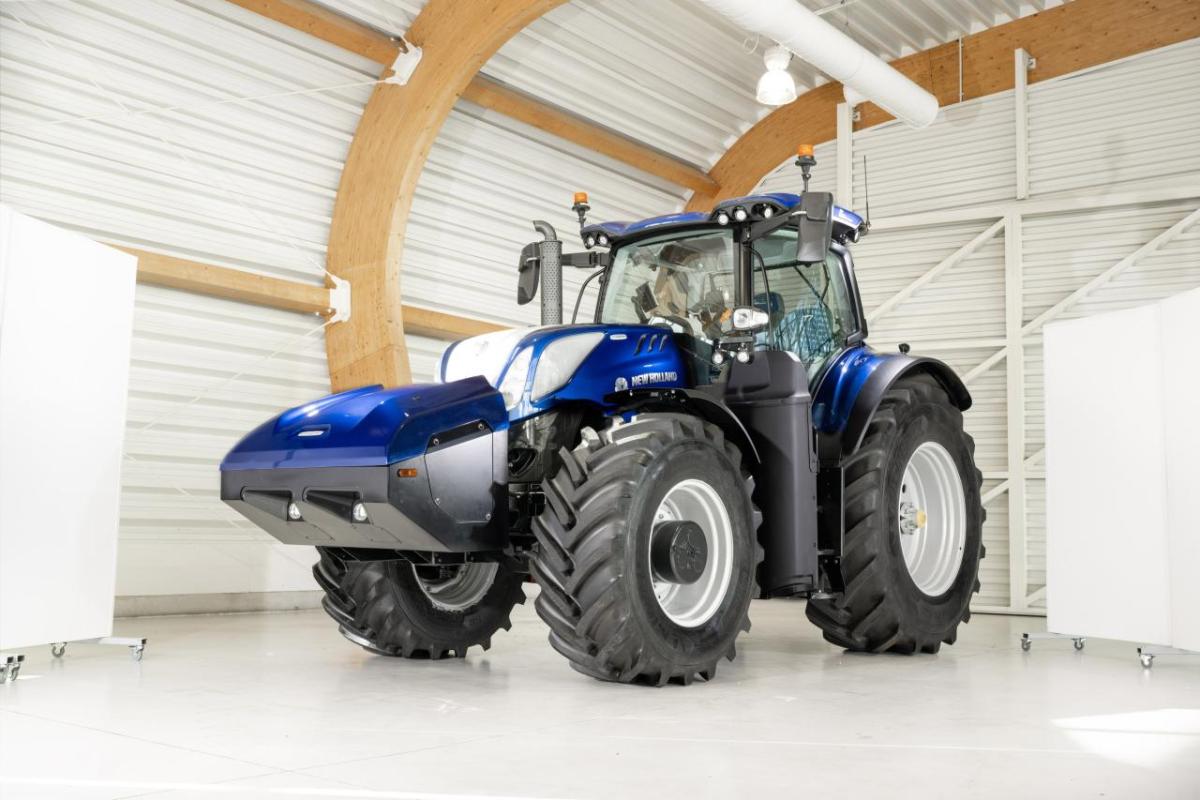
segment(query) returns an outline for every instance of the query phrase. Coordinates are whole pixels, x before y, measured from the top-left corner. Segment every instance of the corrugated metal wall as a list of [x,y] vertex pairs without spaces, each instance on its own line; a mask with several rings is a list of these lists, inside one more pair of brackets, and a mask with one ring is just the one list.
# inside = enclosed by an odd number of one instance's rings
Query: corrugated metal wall
[[[979,608],[1044,610],[1045,550],[1041,328],[1030,323],[1195,211],[1200,203],[1200,153],[1195,133],[1200,126],[1200,41],[1192,41],[1029,87],[1027,98],[1031,200],[1015,203],[1017,172],[1014,93],[1007,92],[947,108],[932,127],[918,132],[893,123],[854,134],[852,146],[856,208],[863,208],[862,155],[868,158],[874,231],[854,249],[868,315],[1010,212],[1019,218],[1021,284],[1017,299],[1022,308],[1023,430],[1010,430],[1008,400],[1012,366],[996,355],[1006,344],[1006,314],[1007,232],[1002,229],[967,256],[870,323],[872,345],[887,350],[906,340],[915,351],[942,358],[968,379],[976,403],[965,418],[976,441],[988,511]],[[1070,302],[1056,318],[1062,319],[1149,302],[1200,285],[1200,225],[1193,224],[1157,250],[1132,261],[1125,270]],[[1024,456],[1024,515],[1010,525],[1008,492],[1010,435]],[[1141,197],[1119,207],[1086,209],[1089,200],[1120,189],[1140,191]],[[1196,190],[1188,199],[1155,202],[1155,192],[1182,181]],[[775,189],[782,176],[796,172],[788,161],[761,184]],[[1059,210],[1051,199],[1068,193],[1082,210]],[[975,222],[957,222],[970,207],[988,207]],[[829,187],[837,155],[821,159]],[[1114,380],[1137,366],[1114,365]],[[895,220],[925,211],[925,222]],[[1018,574],[1010,572],[1010,551],[1020,565]],[[1024,596],[1013,596],[1013,587],[1024,587]]]
[[[889,216],[963,207],[1012,198],[1015,184],[1014,104],[1011,91],[943,108],[935,124],[918,132],[899,122],[888,123],[856,133],[853,146],[855,208],[865,206],[865,189],[869,189],[872,214],[881,219]],[[864,157],[867,161],[866,184],[862,167]]]
[[[0,197],[24,212],[104,240],[313,283],[321,281],[329,221],[341,166],[377,66],[220,0],[163,3],[154,0],[116,2],[4,3],[0,8],[0,99],[5,107],[0,135]],[[120,595],[175,594],[310,589],[309,551],[273,545],[267,536],[235,517],[217,499],[216,463],[237,437],[278,410],[329,391],[321,319],[141,285],[137,295],[125,468],[118,589]],[[263,97],[253,103],[227,102],[236,97]],[[413,361],[428,369],[428,355]],[[332,85],[346,89],[308,93]]]
[[[406,301],[508,324],[536,324],[539,304],[515,305],[516,262],[522,245],[539,238],[532,228],[533,218],[549,221],[569,248],[579,248],[577,215],[570,208],[575,191],[588,191],[594,220],[636,219],[670,211],[682,203],[683,190],[646,175],[637,174],[628,167],[464,101],[452,112],[433,148],[419,182],[406,235],[403,278]],[[572,304],[587,270],[566,270],[564,298]],[[589,318],[595,303],[585,301],[580,318]]]

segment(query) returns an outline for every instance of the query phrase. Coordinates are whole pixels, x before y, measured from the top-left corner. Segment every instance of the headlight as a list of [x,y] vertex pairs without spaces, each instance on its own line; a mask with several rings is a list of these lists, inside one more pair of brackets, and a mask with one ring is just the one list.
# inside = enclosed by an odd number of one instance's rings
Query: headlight
[[480,374],[493,386],[497,386],[502,371],[508,359],[523,338],[536,328],[524,327],[480,335],[452,344],[443,354],[439,372],[442,382],[451,382]]
[[562,387],[569,381],[583,361],[604,338],[604,332],[593,332],[566,336],[549,343],[540,356],[533,383],[531,399],[536,402]]
[[520,400],[528,378],[532,354],[532,348],[524,347],[517,355],[510,364],[499,387],[505,403],[506,408],[511,410]]

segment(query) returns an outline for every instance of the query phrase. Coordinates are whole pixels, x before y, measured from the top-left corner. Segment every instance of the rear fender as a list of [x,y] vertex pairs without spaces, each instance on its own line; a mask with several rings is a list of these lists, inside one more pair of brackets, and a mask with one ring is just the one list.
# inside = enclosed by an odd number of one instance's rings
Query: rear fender
[[972,399],[969,392],[961,380],[948,365],[938,359],[901,355],[890,356],[872,374],[864,384],[856,399],[849,419],[841,437],[841,454],[844,459],[856,452],[861,445],[867,430],[886,392],[899,380],[906,375],[923,373],[933,376],[947,393],[952,401],[960,410],[965,411],[971,407]]
[[910,374],[927,373],[937,380],[957,407],[964,411],[971,407],[972,397],[961,380],[948,365],[936,359],[896,353],[879,354],[864,346],[844,355],[832,366],[817,390],[818,404],[825,406],[813,414],[819,421],[817,441],[820,469],[818,476],[818,494],[822,511],[819,520],[819,543],[823,556],[822,570],[835,592],[841,584],[840,565],[845,525],[843,500],[844,478],[842,464],[860,448],[870,424],[887,391],[901,378]]

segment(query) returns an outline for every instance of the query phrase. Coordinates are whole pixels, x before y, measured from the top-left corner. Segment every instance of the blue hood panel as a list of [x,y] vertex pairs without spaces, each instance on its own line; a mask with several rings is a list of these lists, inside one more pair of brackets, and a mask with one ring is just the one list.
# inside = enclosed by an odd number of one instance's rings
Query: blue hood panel
[[492,431],[506,430],[509,420],[501,395],[479,376],[444,384],[417,384],[389,389],[376,385],[335,394],[289,410],[252,431],[232,449],[221,464],[221,471],[257,469],[388,465],[424,453],[433,435],[471,422],[484,422]]

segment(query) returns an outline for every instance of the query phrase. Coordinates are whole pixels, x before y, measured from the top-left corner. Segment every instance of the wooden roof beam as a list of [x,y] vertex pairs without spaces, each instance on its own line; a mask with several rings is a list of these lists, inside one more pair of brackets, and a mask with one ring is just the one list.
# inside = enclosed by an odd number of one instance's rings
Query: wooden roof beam
[[[332,312],[330,290],[320,285],[299,282],[237,269],[214,265],[118,245],[112,245],[138,258],[137,279],[139,283],[170,288],[218,298],[300,313],[328,316]],[[454,340],[505,329],[504,325],[413,306],[403,306],[407,333],[445,340]]]
[[[597,152],[676,185],[700,192],[714,192],[717,186],[702,169],[586,119],[481,75],[472,76],[462,95],[465,99],[588,149]],[[403,44],[379,30],[346,17],[308,0],[227,0],[237,5],[372,60],[387,68],[393,64]]]
[[715,192],[718,184],[701,169],[609,129],[590,122],[585,119],[479,74],[472,80],[462,95],[464,99],[583,147],[609,157],[674,184],[700,192]]
[[486,15],[475,4],[452,0],[428,0],[405,36],[425,54],[406,85],[377,84],[363,112],[341,176],[330,231],[327,256],[329,272],[351,282],[352,318],[327,328],[326,343],[331,382],[335,391],[368,384],[401,385],[412,380],[404,335],[406,312],[401,303],[401,265],[407,224],[418,182],[432,145],[458,99],[485,62],[518,31],[564,0],[489,0]]

